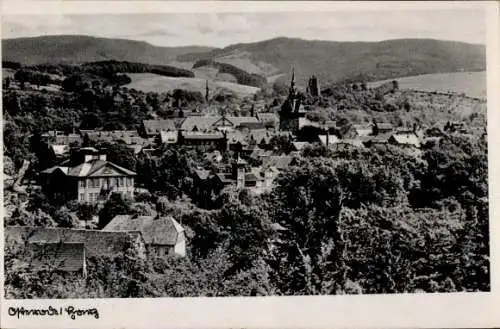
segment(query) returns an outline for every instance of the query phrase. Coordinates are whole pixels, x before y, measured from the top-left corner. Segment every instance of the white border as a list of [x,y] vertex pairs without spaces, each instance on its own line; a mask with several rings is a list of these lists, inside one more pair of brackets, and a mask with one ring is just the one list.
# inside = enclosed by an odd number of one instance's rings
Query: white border
[[[499,270],[498,258],[500,226],[497,221],[499,209],[495,204],[500,195],[500,187],[496,171],[499,167],[500,155],[495,143],[500,135],[500,64],[499,8],[496,2],[373,2],[219,2],[205,1],[201,2],[99,1],[2,1],[1,6],[2,14],[76,14],[109,13],[226,12],[310,11],[367,10],[394,10],[484,8],[488,12],[487,27],[488,34],[487,55],[489,159],[491,258],[492,293],[456,294],[428,294],[298,297],[236,298],[189,298],[70,300],[36,300],[20,301],[3,299],[3,283],[1,287],[0,328],[52,328],[56,327],[75,328],[154,328],[158,327],[181,328],[237,327],[254,328],[315,328],[346,327],[364,328],[449,327],[489,327],[500,325]],[[7,315],[9,306],[37,307],[50,305],[57,308],[71,305],[82,308],[98,307],[101,319],[72,320],[67,317],[45,318],[28,317],[18,320]],[[0,272],[3,278],[3,257]],[[0,246],[3,251],[3,237]]]

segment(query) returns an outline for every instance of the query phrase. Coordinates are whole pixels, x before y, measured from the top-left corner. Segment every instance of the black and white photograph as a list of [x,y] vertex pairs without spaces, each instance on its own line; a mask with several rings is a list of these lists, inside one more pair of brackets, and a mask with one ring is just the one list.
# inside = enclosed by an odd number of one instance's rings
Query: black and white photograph
[[238,11],[235,4],[232,11],[143,13],[1,14],[3,154],[3,296],[4,300],[181,298],[186,297],[253,297],[480,293],[491,291],[490,212],[488,170],[487,29],[485,7],[416,8],[346,9],[339,11],[299,11],[271,6],[269,11]]

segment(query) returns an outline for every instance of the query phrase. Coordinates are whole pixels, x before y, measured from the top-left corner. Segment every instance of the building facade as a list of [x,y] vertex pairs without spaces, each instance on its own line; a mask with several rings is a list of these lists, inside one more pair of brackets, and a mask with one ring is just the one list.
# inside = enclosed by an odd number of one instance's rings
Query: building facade
[[94,204],[100,202],[104,202],[111,193],[120,193],[123,197],[134,198],[134,179],[136,175],[133,171],[126,169],[106,160],[106,155],[100,154],[94,149],[87,148],[81,150],[79,155],[74,163],[71,159],[64,162],[60,165],[50,168],[41,172],[41,184],[46,194],[53,197],[64,198],[68,200],[76,200],[81,203],[87,203]]

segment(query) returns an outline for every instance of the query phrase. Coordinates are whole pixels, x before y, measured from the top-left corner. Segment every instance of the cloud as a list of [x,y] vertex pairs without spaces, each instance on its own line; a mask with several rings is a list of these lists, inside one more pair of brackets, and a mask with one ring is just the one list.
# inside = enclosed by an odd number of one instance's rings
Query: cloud
[[2,36],[6,38],[56,34],[83,34],[95,36],[129,38],[166,46],[189,45],[195,44],[222,47],[230,44],[244,42],[253,42],[280,36],[343,41],[375,41],[393,38],[433,38],[478,43],[485,43],[485,13],[481,10],[461,10],[379,11],[302,12],[250,13],[204,13],[164,14],[44,15],[35,16],[21,15],[2,16]]

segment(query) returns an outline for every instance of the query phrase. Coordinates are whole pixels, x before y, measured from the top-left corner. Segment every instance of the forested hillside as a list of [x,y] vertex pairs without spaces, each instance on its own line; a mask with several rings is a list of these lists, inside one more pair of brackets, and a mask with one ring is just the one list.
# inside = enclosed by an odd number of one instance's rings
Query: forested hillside
[[79,63],[111,60],[137,62],[149,64],[167,65],[178,56],[185,53],[209,51],[212,48],[206,47],[193,46],[179,47],[162,47],[154,46],[145,42],[122,39],[101,38],[79,35],[62,35],[58,36],[46,36],[26,38],[6,39],[2,39],[2,60],[19,62],[25,65],[30,65],[50,63]]

